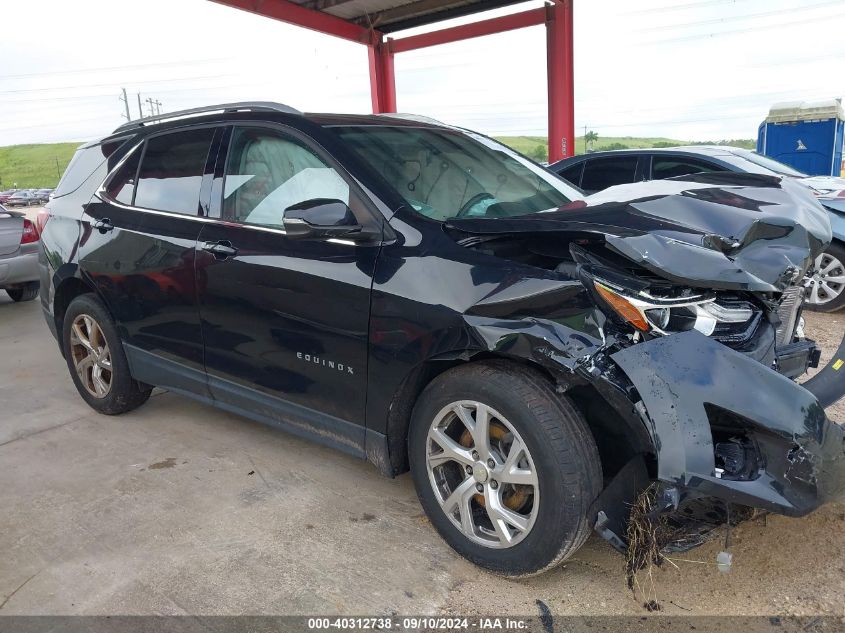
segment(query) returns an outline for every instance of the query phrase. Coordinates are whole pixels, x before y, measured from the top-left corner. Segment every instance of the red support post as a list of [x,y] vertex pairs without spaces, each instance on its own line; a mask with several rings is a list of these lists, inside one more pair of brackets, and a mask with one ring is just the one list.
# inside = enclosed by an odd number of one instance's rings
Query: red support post
[[396,112],[396,96],[394,62],[394,54],[391,49],[391,41],[380,38],[378,42],[368,45],[369,66],[372,108],[374,114]]
[[573,11],[573,0],[557,0],[555,4],[546,7],[548,95],[548,121],[549,163],[554,162],[575,154],[574,98]]
[[538,8],[482,21],[438,30],[418,35],[392,40],[391,47],[392,52],[397,53],[494,34],[505,32],[512,30],[543,24],[548,19],[544,8]]

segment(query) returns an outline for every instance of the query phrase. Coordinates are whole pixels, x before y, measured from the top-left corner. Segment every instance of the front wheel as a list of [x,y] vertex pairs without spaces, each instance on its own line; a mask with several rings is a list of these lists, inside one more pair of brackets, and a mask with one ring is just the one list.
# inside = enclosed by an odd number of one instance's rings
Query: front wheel
[[833,242],[824,253],[817,258],[814,265],[815,273],[805,278],[805,305],[808,309],[821,312],[833,312],[845,308],[845,246],[838,242]]
[[414,409],[409,438],[409,459],[416,490],[423,507],[435,528],[452,548],[472,562],[493,571],[510,577],[537,575],[571,556],[585,541],[590,532],[588,509],[601,490],[602,474],[596,445],[587,425],[570,400],[557,394],[542,375],[519,365],[501,362],[467,364],[440,375],[424,390]]
[[151,387],[138,382],[132,378],[124,351],[114,323],[102,303],[91,294],[85,294],[77,297],[71,302],[64,316],[62,334],[63,347],[68,368],[78,392],[87,403],[98,412],[109,415],[121,414],[132,410],[144,403],[150,397]]

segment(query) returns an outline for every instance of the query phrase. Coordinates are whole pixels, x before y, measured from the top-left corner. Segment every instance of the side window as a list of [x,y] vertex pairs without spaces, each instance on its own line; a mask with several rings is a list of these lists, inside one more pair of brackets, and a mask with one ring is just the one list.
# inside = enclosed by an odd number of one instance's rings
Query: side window
[[312,199],[338,199],[349,205],[350,193],[348,184],[338,173],[303,143],[280,132],[262,128],[235,127],[226,166],[223,193],[223,218],[236,222],[281,228],[285,210],[292,205]]
[[128,205],[132,205],[134,196],[137,173],[141,154],[142,147],[138,147],[132,154],[115,173],[109,182],[106,191],[109,197],[121,203]]
[[663,179],[692,174],[719,171],[720,169],[716,166],[692,159],[688,159],[681,157],[672,157],[654,156],[652,162],[652,179]]
[[580,186],[580,183],[585,164],[589,161],[582,161],[560,172],[559,175],[576,186]]
[[585,167],[582,179],[581,186],[584,190],[594,192],[619,184],[634,183],[638,158],[634,156],[616,158],[612,157],[606,158],[598,158],[590,160]]
[[214,132],[214,128],[201,128],[152,137],[146,142],[135,188],[134,206],[191,215],[197,214],[198,210],[200,188],[207,157]]

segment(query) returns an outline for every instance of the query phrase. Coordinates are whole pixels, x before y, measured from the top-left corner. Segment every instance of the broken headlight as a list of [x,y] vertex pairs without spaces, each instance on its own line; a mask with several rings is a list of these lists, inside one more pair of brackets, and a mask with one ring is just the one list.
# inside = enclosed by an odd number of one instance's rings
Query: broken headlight
[[691,294],[679,297],[668,298],[651,295],[646,291],[630,292],[614,284],[603,281],[593,280],[594,285],[599,295],[614,312],[626,322],[639,331],[659,335],[666,335],[671,333],[696,330],[708,336],[748,323],[756,316],[753,306],[747,302],[727,301],[719,301],[714,294]]

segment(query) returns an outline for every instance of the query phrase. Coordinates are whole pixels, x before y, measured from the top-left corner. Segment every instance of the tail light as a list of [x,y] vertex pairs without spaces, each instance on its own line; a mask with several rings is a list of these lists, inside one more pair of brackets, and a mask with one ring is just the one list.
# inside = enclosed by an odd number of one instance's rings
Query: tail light
[[25,244],[34,243],[39,241],[39,233],[35,225],[28,219],[24,219],[23,231],[20,244]]
[[51,217],[48,210],[46,208],[42,208],[38,213],[36,219],[36,226],[38,234],[41,235],[43,234],[44,228],[47,222]]

